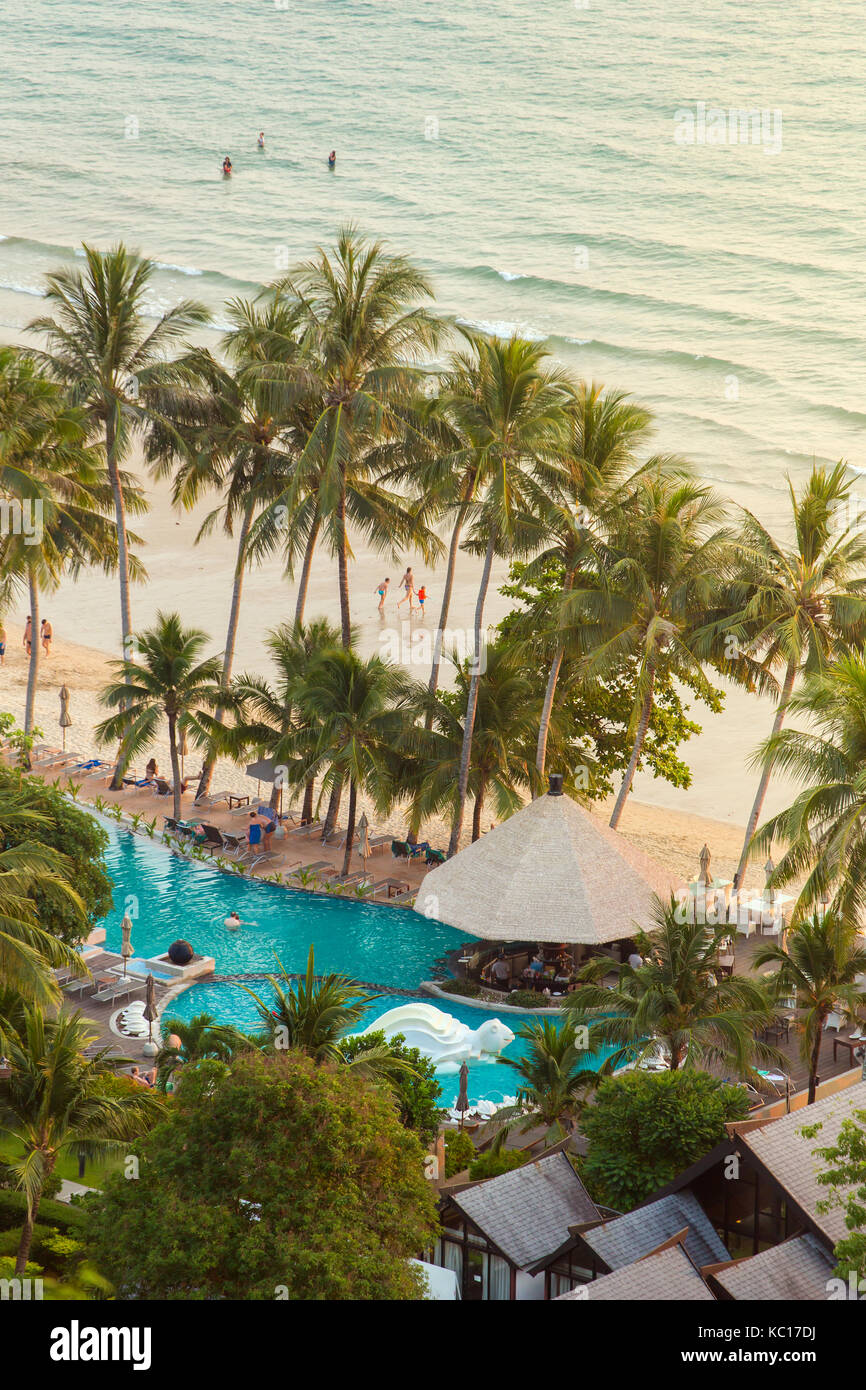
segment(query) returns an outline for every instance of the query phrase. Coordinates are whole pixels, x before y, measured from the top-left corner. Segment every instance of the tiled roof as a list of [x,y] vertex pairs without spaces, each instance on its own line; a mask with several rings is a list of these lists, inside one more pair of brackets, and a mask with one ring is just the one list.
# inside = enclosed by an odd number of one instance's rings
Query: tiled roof
[[640,1260],[686,1227],[685,1247],[696,1267],[728,1260],[730,1256],[692,1192],[684,1191],[662,1197],[583,1234],[583,1239],[608,1269],[615,1270]]
[[835,1262],[815,1236],[807,1234],[789,1240],[718,1272],[714,1276],[720,1285],[737,1300],[786,1301],[817,1301],[827,1299],[827,1284],[833,1273]]
[[714,1301],[712,1294],[680,1246],[676,1245],[666,1250],[624,1267],[561,1296],[556,1301]]
[[555,1252],[569,1239],[569,1226],[601,1219],[598,1211],[564,1153],[559,1152],[452,1195],[449,1199],[520,1269],[527,1268]]
[[[817,1174],[827,1168],[827,1163],[816,1155],[815,1149],[832,1145],[838,1136],[842,1122],[856,1110],[866,1110],[866,1082],[860,1082],[813,1104],[738,1137],[737,1143],[753,1153],[815,1223],[831,1246],[846,1233],[843,1210],[837,1207],[825,1213],[818,1212],[818,1202],[828,1197],[828,1189],[817,1182]],[[814,1137],[806,1137],[801,1131],[806,1126],[821,1125]]]

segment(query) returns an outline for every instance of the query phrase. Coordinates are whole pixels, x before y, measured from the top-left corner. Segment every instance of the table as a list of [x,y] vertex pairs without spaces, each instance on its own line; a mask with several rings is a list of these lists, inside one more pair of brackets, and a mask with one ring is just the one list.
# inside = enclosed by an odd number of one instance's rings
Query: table
[[841,1047],[848,1050],[852,1066],[853,1066],[856,1060],[855,1054],[857,1049],[861,1048],[865,1045],[863,1040],[859,1039],[853,1041],[847,1038],[839,1038],[837,1035],[833,1040],[833,1059],[835,1063],[837,1055],[837,1049]]
[[388,886],[388,897],[391,898],[401,893],[410,891],[412,885],[407,881],[401,882],[390,882]]
[[242,795],[229,793],[227,798],[228,802],[228,809],[232,810],[234,806],[250,805],[250,795]]

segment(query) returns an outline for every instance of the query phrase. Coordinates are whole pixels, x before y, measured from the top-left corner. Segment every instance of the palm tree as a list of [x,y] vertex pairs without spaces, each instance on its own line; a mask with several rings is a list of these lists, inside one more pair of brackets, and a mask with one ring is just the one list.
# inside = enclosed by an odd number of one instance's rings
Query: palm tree
[[[82,972],[87,968],[76,951],[40,925],[34,894],[64,906],[80,915],[83,936],[86,929],[86,910],[73,885],[75,873],[74,862],[51,847],[39,843],[39,831],[47,820],[42,814],[27,807],[13,790],[4,787],[0,793],[0,990],[14,992],[20,999],[44,1006],[55,1004],[61,996],[51,970],[63,966]],[[10,845],[9,837],[12,833],[18,842]],[[22,834],[33,838],[19,839]]]
[[25,1193],[26,1213],[17,1254],[16,1274],[22,1274],[26,1267],[42,1192],[60,1157],[66,1151],[77,1152],[80,1147],[108,1152],[145,1131],[157,1119],[162,1105],[152,1094],[133,1088],[128,1092],[110,1090],[106,1083],[127,1060],[104,1049],[87,1058],[83,1052],[97,1040],[89,1022],[78,1013],[47,1018],[38,1008],[27,1009],[22,1030],[8,1035],[5,1042],[10,1069],[9,1077],[0,1081],[0,1129],[22,1152],[7,1164],[17,1187]]
[[[553,499],[551,526],[553,540],[526,569],[527,579],[543,573],[553,559],[560,563],[563,571],[563,594],[568,594],[574,585],[581,565],[588,563],[591,572],[594,560],[588,541],[592,534],[606,535],[612,518],[620,525],[625,479],[637,471],[637,452],[651,431],[651,414],[629,400],[623,392],[605,390],[600,384],[580,382],[569,415],[569,435],[565,452],[541,475],[548,479]],[[554,635],[555,642],[538,732],[536,758],[539,782],[543,782],[550,723],[558,680],[570,633],[560,628]]]
[[[323,618],[305,624],[282,624],[268,634],[265,643],[276,670],[275,681],[247,673],[240,675],[233,684],[233,695],[237,704],[233,727],[224,733],[223,748],[238,761],[249,753],[270,759],[277,768],[286,770],[279,775],[292,785],[292,771],[303,767],[314,745],[317,728],[295,705],[295,692],[306,680],[311,668],[321,655],[340,646],[341,630]],[[314,780],[309,777],[304,785],[304,799],[301,818],[306,823],[313,819]],[[271,804],[275,809],[279,796],[279,786],[276,780]]]
[[352,1068],[358,1076],[396,1081],[414,1072],[410,1065],[395,1055],[388,1045],[368,1048],[354,1057],[348,1057],[340,1045],[344,1038],[360,1024],[370,1003],[377,998],[346,976],[333,973],[317,978],[315,974],[314,947],[310,945],[305,975],[296,977],[288,973],[279,961],[279,976],[269,974],[268,979],[273,991],[273,999],[268,1003],[252,990],[244,986],[255,1002],[263,1027],[263,1033],[255,1040],[266,1046],[303,1051],[318,1063],[334,1063]]
[[293,379],[302,398],[317,397],[315,418],[290,486],[279,505],[287,509],[290,547],[301,528],[313,545],[321,529],[337,562],[343,646],[352,643],[347,563],[352,555],[347,531],[350,525],[378,549],[397,557],[398,547],[414,544],[431,560],[441,547],[400,495],[389,491],[376,479],[382,468],[383,446],[391,442],[407,448],[407,419],[412,414],[421,373],[418,362],[435,348],[443,327],[420,302],[432,295],[427,278],[404,257],[388,255],[381,243],[365,240],[350,226],[341,231],[331,254],[320,248],[316,259],[304,263],[273,287],[274,293],[299,305],[304,347],[300,362],[292,367],[280,362],[271,368],[276,381]]
[[854,927],[836,913],[826,912],[823,917],[804,920],[788,931],[786,943],[759,943],[753,961],[754,969],[771,964],[778,967],[772,981],[777,999],[795,994],[799,1011],[796,1026],[801,1035],[800,1056],[809,1068],[808,1103],[813,1103],[816,1097],[820,1051],[824,1027],[829,1014],[841,1004],[852,1019],[866,1000],[866,990],[856,982],[866,971],[866,948]]
[[[818,673],[830,660],[862,646],[866,633],[866,536],[854,524],[841,529],[836,522],[841,509],[849,503],[852,479],[844,462],[831,469],[815,466],[799,495],[787,479],[794,536],[793,544],[779,542],[751,512],[746,511],[737,550],[740,574],[731,589],[729,602],[734,611],[727,628],[731,634],[741,638],[747,652],[762,668],[761,688],[773,690],[779,698],[771,738],[774,742],[781,730],[798,676]],[[734,883],[741,887],[773,768],[773,758],[764,758]],[[780,687],[774,673],[784,671]]]
[[[228,688],[232,675],[244,576],[252,560],[262,556],[262,538],[254,556],[249,550],[250,534],[255,520],[284,494],[301,448],[297,404],[283,383],[276,384],[256,370],[261,364],[260,339],[295,345],[291,334],[298,314],[281,301],[263,311],[241,299],[226,306],[232,328],[222,339],[221,348],[230,362],[226,367],[206,351],[193,351],[168,369],[165,380],[157,382],[147,396],[158,417],[148,439],[148,453],[159,477],[175,466],[173,494],[174,504],[191,510],[208,490],[223,493],[222,503],[205,518],[195,541],[210,534],[220,522],[227,536],[238,536],[231,602],[223,661],[222,684]],[[206,756],[197,794],[204,795],[210,786],[215,760],[212,751]],[[275,527],[270,544],[276,544],[284,528]],[[217,710],[216,721],[222,724],[224,711]]]
[[181,779],[178,735],[188,734],[198,746],[209,746],[219,729],[211,715],[228,701],[229,695],[219,683],[221,664],[217,656],[198,659],[210,638],[200,630],[184,628],[179,615],[158,612],[155,626],[137,636],[140,661],[127,660],[114,664],[115,680],[100,693],[101,704],[119,711],[97,726],[96,736],[103,743],[120,740],[123,764],[153,745],[163,715],[167,719],[173,784],[173,808],[175,819],[181,816]]
[[[135,428],[146,428],[149,413],[142,401],[152,377],[163,371],[166,353],[195,326],[209,321],[207,308],[189,299],[180,302],[152,323],[145,312],[154,266],[120,244],[104,253],[84,244],[84,269],[64,268],[47,277],[45,296],[51,313],[36,318],[28,330],[47,339],[47,351],[31,351],[68,390],[74,404],[83,405],[93,428],[102,434],[116,522],[123,650],[125,659],[131,656],[132,626],[129,588],[131,571],[126,515],[130,507],[129,480],[121,469]],[[115,770],[114,787],[121,786],[122,766]]]
[[701,922],[683,922],[681,909],[673,896],[668,904],[655,900],[648,952],[639,968],[626,963],[613,967],[618,980],[611,990],[602,983],[612,967],[608,957],[593,958],[580,972],[578,988],[565,1000],[564,1008],[589,1030],[589,1051],[594,1053],[603,1047],[614,1049],[603,1066],[609,1071],[663,1047],[671,1070],[718,1062],[743,1077],[750,1073],[754,1058],[778,1061],[776,1051],[753,1036],[774,1017],[771,1002],[761,984],[739,976],[719,977],[717,964],[721,943],[731,933],[728,925],[711,926]]
[[[165,1091],[169,1081],[179,1067],[199,1060],[211,1058],[228,1063],[239,1048],[250,1046],[250,1038],[232,1026],[218,1024],[213,1015],[203,1012],[186,1022],[176,1018],[161,1018],[160,1030],[165,1040],[156,1057],[157,1083],[160,1090]],[[173,1044],[168,1040],[175,1035],[179,1041]]]
[[548,353],[542,346],[515,337],[508,341],[473,336],[470,353],[457,355],[457,389],[442,400],[442,410],[471,450],[476,470],[471,534],[463,547],[485,556],[475,609],[473,671],[468,691],[456,810],[448,852],[451,857],[458,848],[467,793],[482,654],[484,609],[494,555],[531,553],[544,539],[548,497],[537,476],[542,459],[551,457],[563,444],[571,384],[563,370],[546,369],[542,364]]
[[843,657],[805,678],[801,691],[790,699],[787,707],[792,716],[805,715],[810,732],[784,728],[765,742],[758,754],[804,786],[791,805],[766,822],[754,839],[755,846],[769,848],[774,841],[788,844],[771,877],[774,887],[804,879],[795,909],[795,920],[832,897],[835,909],[847,920],[860,920],[866,903],[866,789],[862,773],[866,759],[866,658],[859,654]]
[[392,783],[391,764],[406,722],[419,695],[416,688],[400,669],[390,666],[375,656],[364,660],[352,651],[342,649],[322,652],[294,693],[300,711],[319,731],[303,774],[305,780],[322,773],[323,792],[349,781],[349,804],[342,874],[349,872],[355,826],[358,791],[368,793],[383,811],[390,800]]
[[10,528],[3,540],[0,561],[9,578],[27,585],[32,633],[24,722],[25,733],[32,730],[41,649],[39,606],[40,590],[56,587],[63,572],[77,575],[87,564],[100,564],[108,572],[117,562],[116,534],[104,515],[111,510],[111,493],[95,452],[85,447],[86,419],[83,409],[71,406],[63,388],[40,374],[34,362],[16,349],[0,349],[0,494],[21,508],[22,519],[27,508],[37,525]]
[[[486,669],[479,679],[468,791],[473,800],[472,842],[480,838],[482,813],[486,797],[493,793],[498,820],[504,820],[523,804],[523,794],[532,783],[534,743],[538,719],[538,701],[514,648],[502,641],[486,647]],[[463,719],[471,678],[468,664],[455,661],[456,673],[454,690],[441,692],[431,700],[428,692],[423,703],[431,728],[407,727],[400,748],[419,766],[418,785],[412,807],[413,824],[419,824],[423,818],[449,808],[452,818],[456,814],[458,778],[463,746]]]
[[690,479],[684,464],[668,457],[655,457],[640,471],[617,513],[618,518],[609,541],[594,546],[601,565],[591,583],[574,590],[563,602],[563,617],[586,624],[588,653],[579,666],[583,680],[604,679],[621,670],[624,660],[636,660],[637,674],[629,733],[632,751],[609,823],[613,829],[618,826],[646,740],[658,677],[662,672],[685,683],[712,706],[718,707],[717,695],[703,671],[702,658],[708,656],[706,632],[708,615],[719,611],[718,592],[730,562],[729,536],[720,528],[725,506],[711,489]]
[[575,1121],[584,1105],[587,1091],[599,1083],[599,1074],[586,1066],[588,1053],[580,1044],[580,1037],[573,1022],[567,1018],[560,1023],[541,1018],[519,1028],[516,1036],[526,1044],[524,1055],[520,1059],[501,1056],[496,1061],[512,1068],[519,1077],[516,1096],[517,1102],[513,1109],[497,1111],[497,1120],[520,1117],[523,1131],[543,1125],[548,1135],[564,1138],[573,1131]]

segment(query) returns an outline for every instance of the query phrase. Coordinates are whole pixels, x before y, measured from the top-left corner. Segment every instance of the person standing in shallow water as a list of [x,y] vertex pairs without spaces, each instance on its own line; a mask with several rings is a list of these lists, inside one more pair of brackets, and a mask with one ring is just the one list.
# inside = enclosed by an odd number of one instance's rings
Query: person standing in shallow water
[[44,654],[48,656],[50,655],[52,639],[53,639],[53,630],[50,621],[46,618],[41,620],[40,634],[40,638]]
[[380,613],[384,612],[384,603],[390,583],[390,578],[386,577],[380,584],[376,591],[379,596],[378,610]]
[[328,165],[330,169],[334,169],[336,162],[336,153],[333,149],[328,156]]

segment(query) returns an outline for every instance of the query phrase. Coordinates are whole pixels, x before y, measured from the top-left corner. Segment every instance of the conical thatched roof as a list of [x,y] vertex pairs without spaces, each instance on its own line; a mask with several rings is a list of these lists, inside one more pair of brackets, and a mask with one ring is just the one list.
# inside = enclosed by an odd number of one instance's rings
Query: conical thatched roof
[[554,791],[536,799],[444,864],[429,871],[416,898],[415,911],[483,939],[598,945],[634,934],[635,926],[648,927],[653,893],[665,900],[680,887],[678,879],[566,796]]

